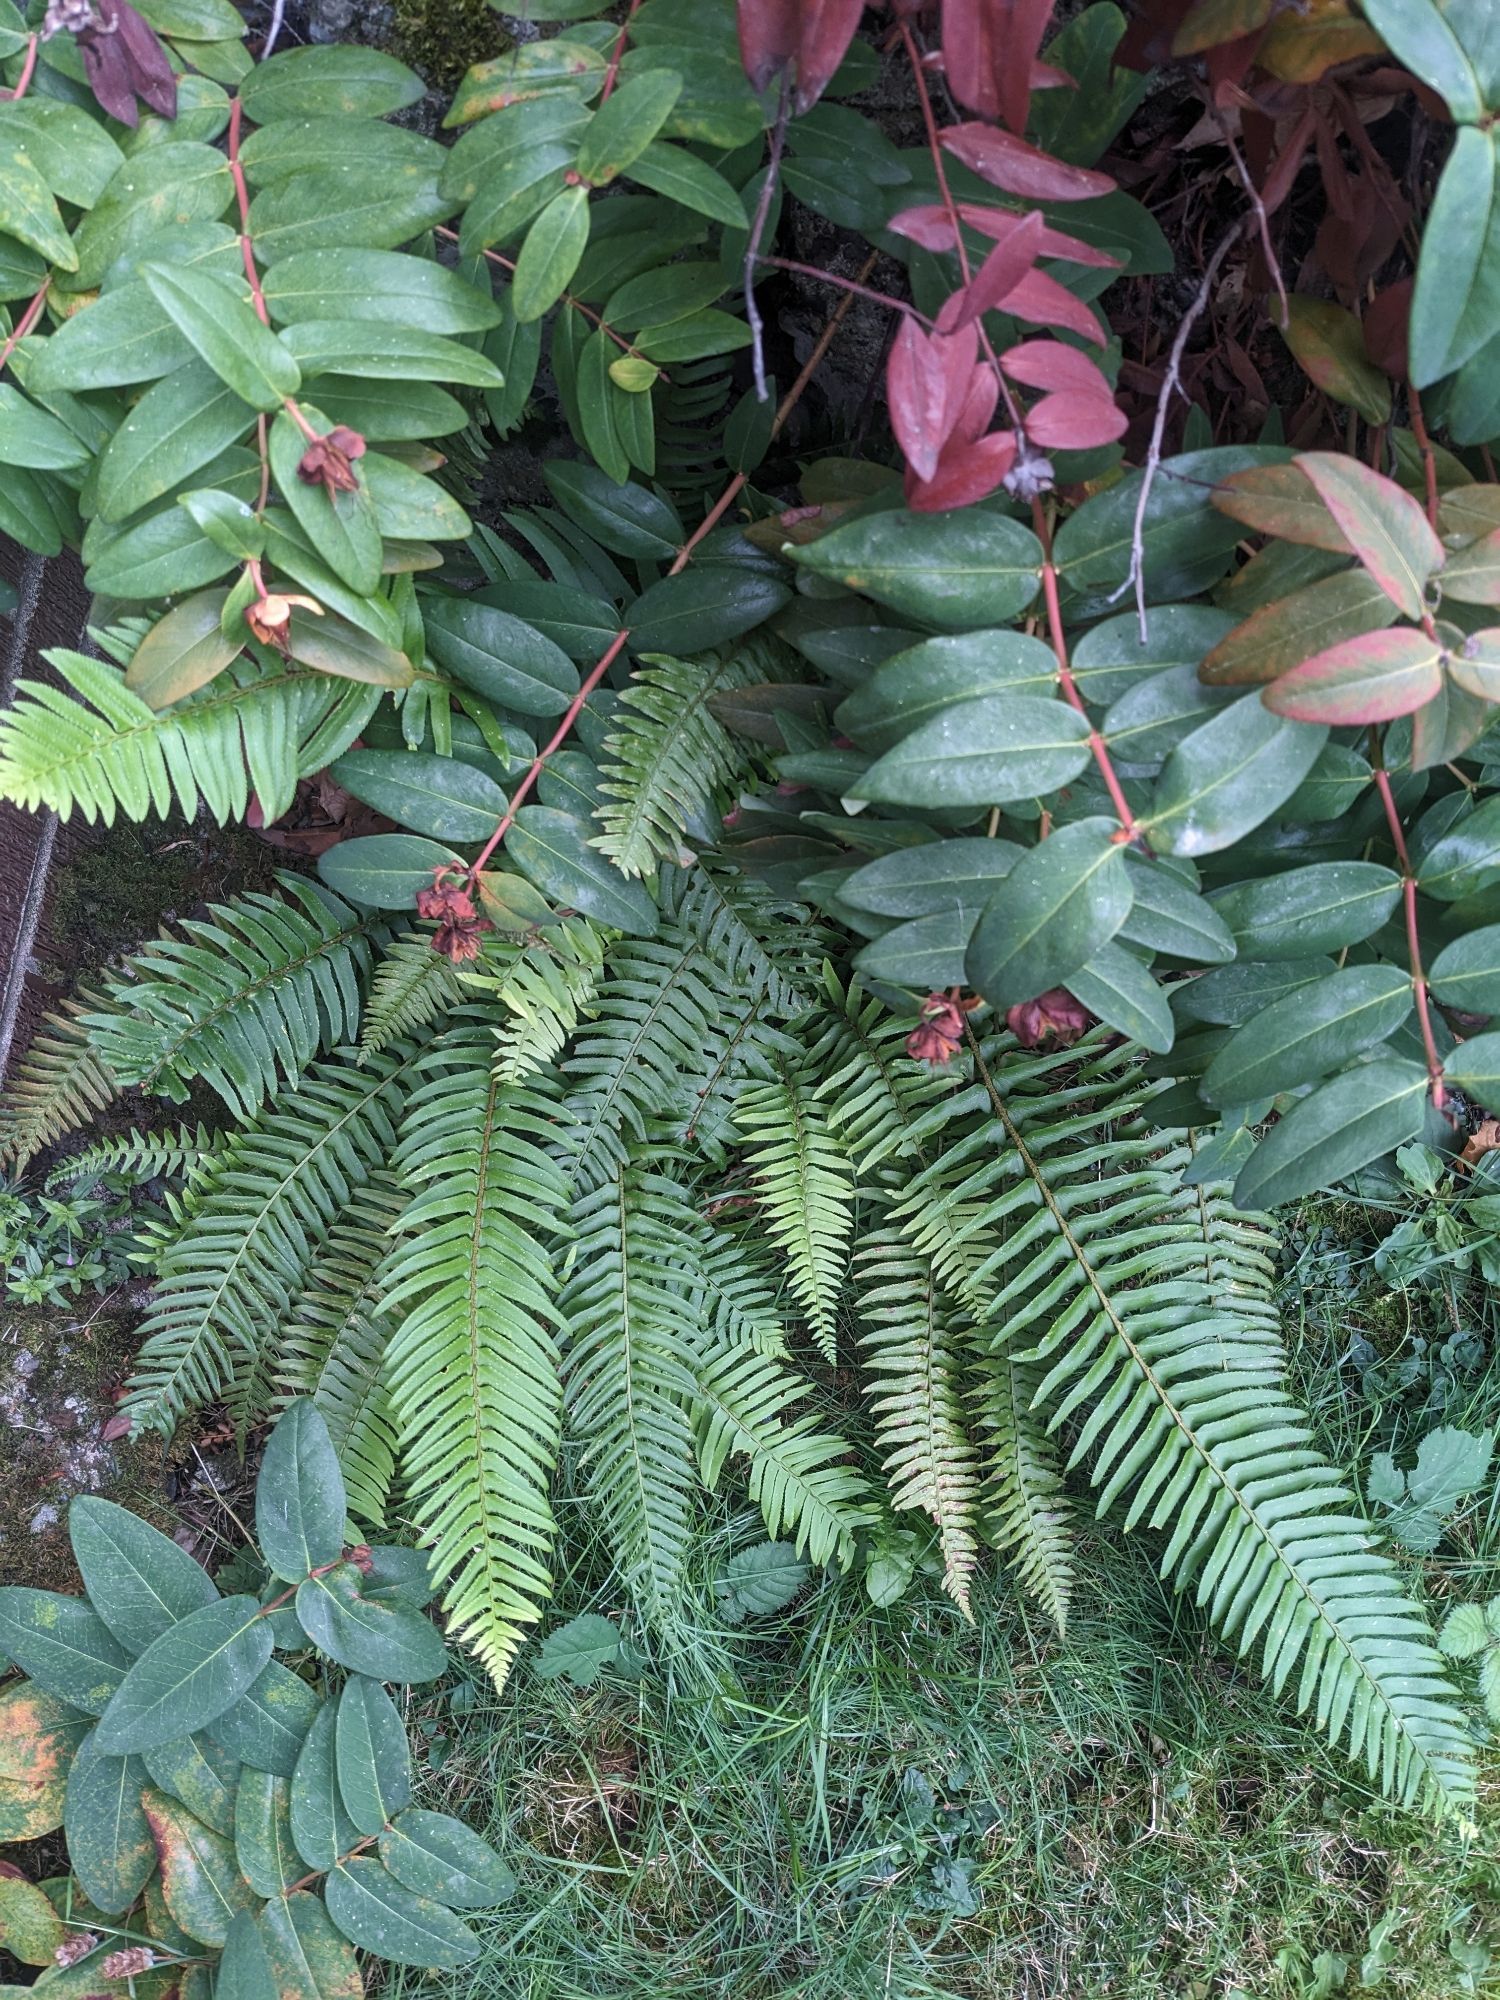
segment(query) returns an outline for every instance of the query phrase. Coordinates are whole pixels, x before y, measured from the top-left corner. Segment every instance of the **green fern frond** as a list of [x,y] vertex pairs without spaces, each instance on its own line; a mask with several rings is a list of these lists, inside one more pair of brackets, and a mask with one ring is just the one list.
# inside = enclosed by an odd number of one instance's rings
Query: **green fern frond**
[[1024,1587],[1065,1635],[1074,1580],[1072,1508],[1065,1491],[1059,1450],[1032,1407],[1041,1376],[1036,1365],[1003,1353],[982,1357],[977,1364],[976,1413],[989,1447],[983,1462],[980,1525],[986,1542],[1007,1558]]
[[864,1241],[855,1257],[860,1317],[868,1326],[860,1341],[884,1467],[896,1511],[918,1509],[937,1527],[944,1586],[966,1616],[970,1616],[969,1585],[979,1557],[976,1536],[980,1477],[976,1454],[963,1419],[960,1368],[965,1331],[943,1298],[930,1263],[917,1255],[895,1230],[881,1229]]
[[6,1084],[0,1104],[0,1161],[21,1170],[34,1155],[114,1101],[120,1086],[99,1055],[84,1024],[84,1016],[108,1004],[102,998],[83,988],[77,998],[65,1000],[59,1009],[44,1016],[13,1078]]
[[158,713],[124,685],[123,673],[109,664],[63,648],[43,655],[69,690],[30,680],[20,681],[13,706],[0,715],[0,795],[27,809],[42,807],[112,825],[118,810],[134,821],[178,808],[191,819],[202,803],[219,824],[243,819],[253,794],[269,823],[289,807],[299,775],[326,764],[353,740],[379,700],[380,690],[312,673],[259,671],[242,660],[186,701]]
[[360,1062],[398,1040],[416,1037],[419,1031],[446,1017],[465,997],[465,984],[451,960],[432,948],[433,928],[405,932],[386,942],[369,984],[360,1034]]
[[809,1010],[818,992],[820,962],[829,942],[828,933],[809,921],[804,907],[784,901],[762,883],[701,864],[686,873],[667,871],[663,906],[674,912],[682,930],[698,939],[704,951],[720,967],[730,988],[748,998],[762,1001],[767,1019],[783,1023]]
[[691,661],[656,655],[642,659],[613,711],[614,728],[605,740],[600,788],[605,800],[595,812],[602,829],[592,841],[629,877],[652,873],[660,860],[676,858],[689,827],[720,807],[720,796],[748,766],[743,752],[707,706],[712,696],[747,683],[754,675],[738,651],[729,650]]
[[[1395,1566],[1370,1549],[1370,1533],[1283,1386],[1269,1235],[1252,1219],[1231,1211],[1222,1192],[1182,1186],[1188,1148],[1170,1144],[1143,1114],[1152,1090],[1126,1051],[1101,1052],[1096,1043],[1048,1057],[1014,1060],[999,1043],[979,1055],[977,1081],[942,1108],[959,1130],[935,1164],[917,1175],[899,1200],[901,1226],[982,1303],[989,1347],[1035,1361],[1042,1375],[1034,1400],[1053,1431],[1070,1426],[1073,1464],[1087,1463],[1101,1510],[1122,1504],[1126,1527],[1144,1524],[1166,1535],[1161,1569],[1194,1593],[1220,1632],[1281,1691],[1300,1664],[1296,1701],[1394,1797],[1464,1805],[1474,1786],[1468,1730],[1418,1607],[1402,1594]],[[1004,1090],[990,1066],[1004,1055]]]
[[396,1120],[413,1057],[409,1051],[392,1051],[362,1069],[340,1058],[317,1064],[217,1159],[158,1262],[155,1300],[123,1408],[139,1425],[169,1433],[184,1410],[230,1395],[250,1413],[240,1385],[269,1379],[264,1360],[307,1273],[311,1258],[356,1190],[382,1164],[395,1140]]
[[578,1202],[572,1217],[577,1234],[574,1269],[560,1303],[569,1330],[566,1363],[570,1431],[583,1442],[584,1471],[613,1556],[649,1619],[668,1629],[677,1622],[693,1512],[694,1440],[690,1414],[696,1386],[693,1368],[694,1319],[688,1297],[672,1280],[691,1266],[697,1223],[678,1184],[647,1162],[629,1161]]
[[849,1159],[830,1133],[825,1115],[802,1073],[783,1063],[773,1081],[747,1083],[737,1094],[733,1120],[745,1139],[747,1157],[771,1241],[785,1258],[787,1282],[828,1362],[835,1361],[839,1301],[853,1224],[854,1184]]
[[491,979],[486,973],[468,983],[488,985],[506,1018],[497,1031],[496,1074],[503,1083],[518,1084],[555,1063],[594,997],[604,957],[604,942],[598,930],[584,918],[572,918],[550,928],[523,949]]
[[865,1176],[881,1162],[917,1150],[916,1122],[926,1108],[950,1094],[954,1080],[946,1071],[914,1060],[905,1054],[906,1022],[893,1017],[883,1001],[866,996],[855,982],[843,988],[830,970],[825,977],[826,1007],[810,1025],[805,1067],[819,1078],[814,1096],[826,1105],[829,1124]]
[[209,918],[182,920],[183,937],[162,936],[127,959],[124,974],[109,980],[112,1008],[84,1019],[100,1055],[120,1082],[183,1103],[201,1078],[241,1117],[251,1117],[282,1083],[293,1085],[316,1054],[355,1036],[360,1010],[360,977],[369,967],[372,941],[384,936],[386,923],[374,913],[358,911],[320,884],[285,873],[279,877],[284,897],[253,891],[229,904],[211,906]]
[[396,1464],[397,1438],[382,1370],[394,1325],[385,1308],[379,1273],[390,1251],[390,1236],[407,1199],[388,1172],[378,1170],[366,1185],[353,1191],[345,1208],[313,1255],[274,1356],[281,1398],[311,1397],[324,1417],[340,1460],[351,1514],[372,1527],[382,1528]]
[[549,1594],[553,1523],[548,1491],[560,1433],[556,1287],[550,1245],[567,1233],[568,1184],[548,1153],[561,1111],[552,1097],[498,1082],[492,1070],[493,1037],[485,1020],[464,1016],[420,1062],[421,1083],[408,1102],[395,1167],[412,1196],[383,1276],[386,1311],[398,1321],[387,1355],[386,1378],[398,1432],[404,1481],[455,1631],[471,1646],[499,1684]]
[[229,1135],[209,1132],[200,1122],[196,1127],[183,1125],[156,1132],[132,1130],[105,1138],[58,1162],[47,1174],[45,1185],[49,1189],[91,1181],[107,1174],[125,1174],[136,1182],[161,1178],[184,1179],[204,1172],[229,1142]]

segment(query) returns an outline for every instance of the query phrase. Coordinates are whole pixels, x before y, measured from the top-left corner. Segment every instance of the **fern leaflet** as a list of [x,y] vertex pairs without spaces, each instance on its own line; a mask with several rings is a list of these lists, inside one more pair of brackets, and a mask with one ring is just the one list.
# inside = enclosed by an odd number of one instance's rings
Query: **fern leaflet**
[[464,982],[448,957],[432,948],[433,928],[403,933],[386,943],[371,978],[360,1033],[361,1062],[389,1046],[393,1041],[414,1037],[419,1031],[446,1017],[465,997]]
[[773,1081],[747,1083],[738,1094],[733,1118],[746,1139],[746,1149],[770,1237],[786,1259],[788,1283],[827,1361],[835,1361],[839,1301],[853,1221],[853,1177],[848,1158],[830,1135],[824,1113],[799,1072],[781,1063]]
[[991,1546],[1008,1558],[1023,1585],[1064,1635],[1073,1587],[1071,1505],[1064,1490],[1060,1453],[1032,1407],[1040,1378],[1038,1367],[1003,1352],[981,1358],[978,1364],[977,1413],[989,1446],[983,1465],[982,1533]]
[[0,1110],[0,1162],[9,1162],[19,1171],[36,1154],[113,1101],[120,1086],[98,1054],[83,1022],[106,1002],[82,988],[79,997],[64,1001],[60,1010],[47,1014],[39,1026],[14,1078],[7,1084]]
[[58,1162],[46,1175],[47,1189],[93,1181],[106,1174],[123,1174],[138,1182],[157,1178],[188,1179],[205,1171],[215,1156],[228,1144],[228,1136],[210,1132],[201,1123],[194,1127],[184,1125],[155,1132],[133,1130],[106,1138]]

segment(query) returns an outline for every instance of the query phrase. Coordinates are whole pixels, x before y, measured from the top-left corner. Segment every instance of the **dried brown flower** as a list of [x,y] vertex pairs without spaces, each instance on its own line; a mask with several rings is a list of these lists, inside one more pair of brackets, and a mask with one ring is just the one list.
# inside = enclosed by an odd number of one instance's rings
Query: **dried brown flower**
[[1006,1016],[1007,1026],[1023,1046],[1032,1048],[1046,1046],[1060,1048],[1069,1047],[1085,1033],[1093,1018],[1079,1000],[1064,988],[1055,988],[1009,1009]]
[[156,1962],[154,1954],[148,1946],[133,1946],[116,1951],[105,1957],[101,1963],[100,1970],[103,1976],[110,1979],[130,1979],[144,1973],[152,1968]]
[[61,1967],[70,1967],[96,1949],[100,1941],[95,1933],[80,1930],[72,1933],[55,1949],[54,1960]]
[[309,596],[294,593],[286,594],[267,592],[245,609],[244,620],[258,641],[273,648],[284,657],[289,658],[290,617],[293,608],[301,608],[319,616],[323,615],[323,607]]
[[338,425],[325,435],[310,442],[298,464],[298,476],[306,484],[322,484],[332,500],[337,493],[358,491],[358,482],[353,469],[353,461],[364,455],[367,447],[363,436],[348,426]]
[[914,1059],[934,1065],[946,1065],[962,1042],[964,1030],[964,1011],[958,1002],[939,992],[934,992],[923,1002],[919,1011],[919,1024],[908,1037],[905,1045],[907,1054]]
[[102,109],[131,128],[138,124],[138,100],[165,119],[176,118],[177,80],[162,42],[142,15],[126,0],[52,0],[42,23],[43,40],[59,32],[73,32],[82,57],[88,84]]

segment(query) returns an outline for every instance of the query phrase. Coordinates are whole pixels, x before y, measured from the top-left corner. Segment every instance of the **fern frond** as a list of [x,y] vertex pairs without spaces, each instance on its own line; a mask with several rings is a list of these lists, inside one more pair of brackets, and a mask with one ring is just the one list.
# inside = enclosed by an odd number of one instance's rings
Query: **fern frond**
[[604,957],[603,938],[585,918],[572,918],[552,927],[516,954],[492,982],[483,977],[507,1018],[497,1031],[496,1072],[501,1082],[517,1084],[555,1063],[594,997]]
[[1032,1408],[1040,1378],[1037,1366],[1002,1352],[979,1360],[976,1412],[989,1446],[982,1465],[981,1528],[986,1541],[1008,1559],[1024,1587],[1065,1635],[1074,1579],[1072,1509],[1065,1491],[1059,1450]]
[[161,1178],[184,1179],[203,1172],[229,1142],[229,1135],[209,1132],[200,1122],[196,1127],[182,1125],[157,1132],[132,1130],[107,1137],[58,1162],[46,1175],[46,1189],[96,1180],[105,1174],[123,1174],[138,1182]]
[[0,1104],[0,1161],[21,1169],[37,1153],[114,1101],[120,1086],[99,1055],[84,1024],[84,1016],[108,1003],[85,988],[77,997],[63,1001],[61,1008],[44,1016],[13,1078],[6,1084]]
[[1143,1113],[1152,1090],[1126,1052],[1083,1045],[1060,1056],[1006,1062],[1003,1091],[991,1066],[1004,1047],[980,1052],[976,1084],[943,1107],[949,1121],[974,1113],[975,1121],[900,1197],[900,1221],[910,1237],[950,1263],[962,1290],[983,1291],[988,1345],[1038,1365],[1037,1409],[1075,1438],[1069,1465],[1087,1464],[1101,1510],[1122,1504],[1126,1527],[1144,1523],[1166,1535],[1161,1570],[1187,1588],[1241,1655],[1258,1648],[1260,1669],[1278,1693],[1300,1665],[1296,1701],[1394,1797],[1463,1805],[1474,1786],[1468,1731],[1418,1607],[1403,1595],[1395,1566],[1370,1548],[1370,1533],[1283,1386],[1269,1238],[1263,1226],[1231,1210],[1223,1192],[1182,1186],[1188,1148],[1168,1142]]
[[567,1232],[568,1184],[548,1153],[560,1111],[552,1097],[498,1082],[491,1068],[493,1039],[485,1021],[463,1016],[420,1061],[421,1082],[408,1101],[395,1168],[412,1197],[384,1272],[385,1310],[398,1321],[387,1354],[386,1379],[397,1426],[405,1484],[456,1636],[463,1636],[499,1684],[551,1591],[549,1559],[554,1528],[548,1492],[560,1433],[556,1287],[550,1245]]
[[585,1473],[615,1561],[650,1619],[664,1628],[676,1623],[692,1520],[694,1441],[689,1412],[696,1387],[692,1364],[694,1323],[688,1299],[672,1278],[691,1266],[697,1220],[677,1183],[648,1163],[629,1161],[578,1202],[572,1217],[577,1232],[574,1271],[560,1301],[569,1330],[566,1369],[571,1432],[583,1441]]
[[341,1464],[351,1514],[373,1527],[382,1527],[396,1463],[397,1439],[382,1370],[394,1325],[386,1311],[379,1274],[390,1250],[390,1235],[407,1199],[390,1173],[378,1169],[366,1185],[356,1190],[312,1258],[273,1358],[281,1398],[310,1397],[324,1416]]
[[22,679],[13,706],[0,715],[0,795],[27,809],[42,807],[112,825],[118,810],[134,821],[178,808],[191,819],[202,803],[219,824],[243,819],[253,793],[270,823],[289,807],[299,774],[327,763],[353,740],[379,698],[379,690],[295,670],[265,673],[241,660],[190,699],[158,713],[124,685],[123,673],[108,663],[62,648],[43,655],[67,688]]
[[883,1160],[917,1151],[916,1122],[925,1109],[952,1092],[953,1080],[946,1071],[914,1060],[905,1054],[906,1023],[892,1016],[885,1004],[864,994],[855,982],[843,989],[831,974],[826,978],[826,1006],[809,1026],[806,1068],[819,1078],[814,1096],[826,1105],[829,1124],[865,1176]]
[[882,1228],[866,1239],[855,1256],[860,1316],[868,1328],[860,1340],[883,1461],[895,1510],[917,1509],[928,1515],[938,1530],[944,1587],[969,1617],[969,1583],[977,1564],[978,1462],[961,1413],[960,1362],[964,1333],[942,1295],[930,1263],[916,1254],[896,1231]]
[[850,1162],[829,1131],[824,1113],[801,1072],[781,1063],[773,1081],[747,1083],[737,1094],[733,1120],[746,1140],[746,1153],[770,1238],[786,1260],[787,1282],[828,1362],[835,1361],[838,1308],[853,1221],[854,1182]]
[[396,1120],[413,1057],[395,1050],[360,1069],[339,1057],[317,1064],[256,1123],[245,1127],[214,1165],[157,1263],[158,1286],[123,1408],[139,1425],[169,1433],[183,1410],[232,1394],[250,1412],[240,1385],[270,1383],[265,1360],[313,1256],[356,1189],[382,1164],[395,1140]]
[[661,860],[677,858],[688,828],[721,806],[719,797],[748,765],[743,752],[707,706],[712,696],[749,682],[753,674],[740,652],[731,649],[691,661],[656,655],[642,659],[613,711],[614,728],[605,740],[600,789],[605,801],[595,811],[602,830],[591,841],[629,877],[652,873]]
[[674,912],[681,929],[697,938],[705,952],[721,969],[730,988],[746,997],[763,1001],[767,1019],[784,1023],[812,1007],[818,988],[820,963],[829,944],[828,932],[810,921],[804,907],[786,902],[762,883],[701,864],[688,872],[669,871],[662,904]]
[[383,937],[386,923],[373,912],[359,912],[331,891],[300,876],[280,875],[284,897],[253,891],[228,904],[212,905],[207,920],[183,919],[180,938],[166,933],[127,959],[124,974],[109,980],[112,1008],[84,1019],[101,1057],[121,1082],[182,1103],[201,1078],[241,1117],[253,1116],[282,1083],[293,1085],[316,1054],[355,1036],[360,1011],[359,976],[369,968],[371,940]]
[[386,942],[369,984],[360,1033],[360,1062],[383,1050],[396,1040],[414,1038],[418,1031],[447,1016],[465,997],[465,984],[450,959],[432,948],[433,929],[406,932]]

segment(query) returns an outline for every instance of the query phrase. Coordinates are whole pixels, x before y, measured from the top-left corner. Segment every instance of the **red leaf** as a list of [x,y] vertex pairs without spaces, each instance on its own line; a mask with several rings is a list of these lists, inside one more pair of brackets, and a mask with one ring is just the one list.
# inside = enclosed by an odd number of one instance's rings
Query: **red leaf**
[[1067,164],[1007,132],[975,121],[947,128],[940,133],[941,145],[980,177],[1003,190],[1033,200],[1086,200],[1112,192],[1116,183],[1105,174]]
[[[956,236],[947,209],[937,203],[906,210],[887,225],[894,231],[932,251],[952,250]],[[1043,224],[1038,254],[1064,258],[1070,261],[1099,268],[1118,268],[1119,260],[1076,237]],[[967,203],[958,205],[958,213],[964,225],[997,241],[1009,233],[1017,218],[1012,210]]]
[[1391,720],[1416,711],[1442,689],[1441,647],[1420,631],[1404,627],[1366,633],[1343,641],[1303,662],[1262,691],[1263,704],[1274,712],[1294,719],[1333,725],[1359,725]]
[[1088,356],[1060,342],[1035,339],[1002,353],[1000,360],[1004,372],[1013,380],[1026,386],[1049,391],[1074,393],[1112,398],[1113,392],[1104,374]]
[[968,393],[978,348],[977,330],[971,327],[951,335],[938,334],[929,339],[910,316],[904,316],[891,350],[887,376],[887,389],[893,430],[909,463],[920,478],[933,477],[942,447],[951,434]]
[[1053,0],[942,0],[942,35],[944,67],[950,91],[959,102],[987,117],[998,117],[1015,132],[1024,131],[1029,107],[1032,67],[1052,11]]
[[793,101],[799,115],[815,103],[844,58],[863,10],[863,0],[738,0],[737,17],[743,66],[754,89],[761,90],[790,63],[794,66],[796,85]]
[[1364,346],[1371,362],[1389,376],[1403,380],[1408,373],[1408,322],[1414,281],[1408,277],[1379,291],[1366,309],[1363,322]]
[[974,442],[953,442],[943,454],[934,479],[921,482],[908,471],[905,490],[908,507],[915,512],[942,511],[967,505],[987,496],[1000,486],[1015,459],[1016,447],[1013,432],[992,432]]
[[1010,218],[1010,226],[966,286],[947,299],[937,321],[939,329],[946,332],[967,325],[1008,297],[1031,270],[1040,252],[1039,240],[1045,227],[1039,214],[1033,211],[1020,218]]
[[994,416],[999,397],[999,384],[994,371],[987,363],[978,363],[974,368],[963,403],[953,426],[949,444],[971,444],[983,436]]
[[1393,482],[1343,453],[1312,452],[1300,454],[1294,461],[1310,479],[1367,571],[1406,616],[1415,619],[1422,615],[1426,581],[1443,566],[1446,551],[1429,524],[1420,504]]
[[1066,391],[1044,396],[1026,415],[1027,436],[1037,445],[1046,449],[1085,449],[1110,443],[1123,436],[1129,421],[1109,397]]
[[1064,328],[1102,346],[1105,338],[1097,322],[1087,308],[1058,281],[1042,271],[1032,270],[999,303],[1005,312],[1031,323]]

